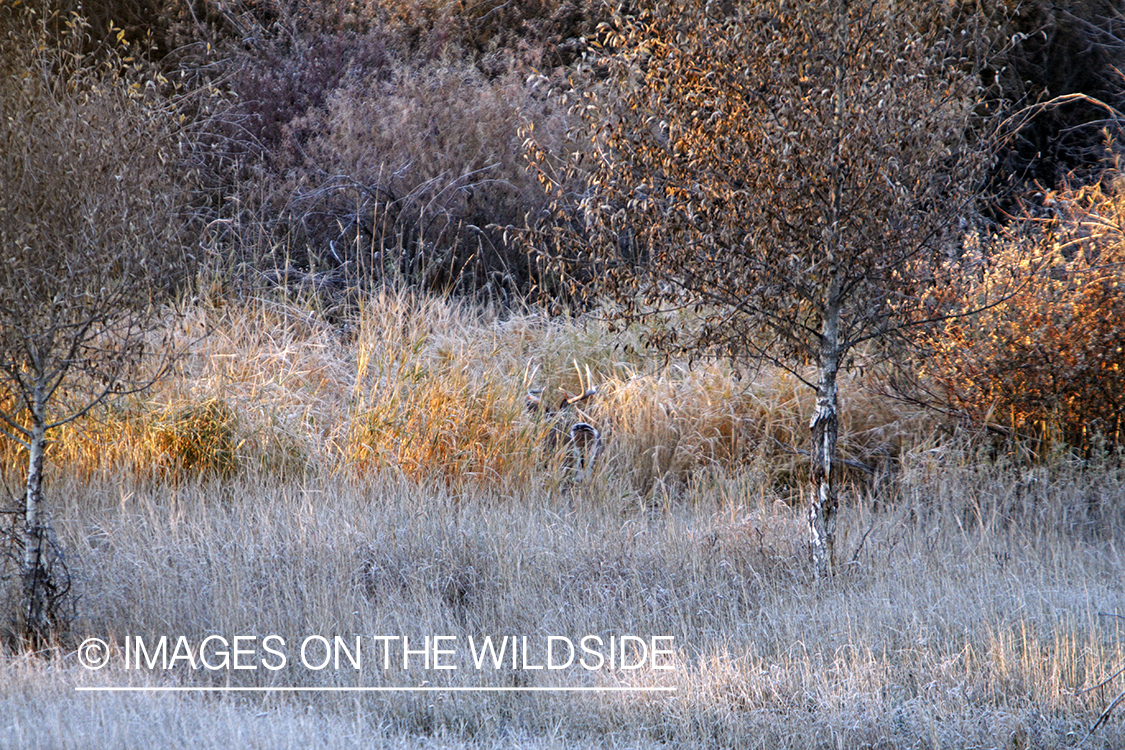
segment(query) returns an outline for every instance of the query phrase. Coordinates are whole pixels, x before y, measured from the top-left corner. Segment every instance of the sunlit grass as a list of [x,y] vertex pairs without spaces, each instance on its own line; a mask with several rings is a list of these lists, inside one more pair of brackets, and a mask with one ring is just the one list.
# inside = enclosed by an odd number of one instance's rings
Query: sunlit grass
[[[630,477],[633,490],[646,497],[656,489],[680,489],[711,472],[753,467],[794,502],[802,480],[805,430],[813,395],[789,374],[770,368],[741,373],[722,363],[666,363],[632,338],[612,335],[596,315],[581,319],[483,311],[464,304],[413,295],[385,293],[366,300],[345,326],[329,325],[311,309],[276,299],[258,299],[235,305],[197,305],[172,332],[184,350],[169,376],[152,390],[96,413],[93,419],[61,429],[49,454],[54,470],[84,476],[117,471],[166,481],[195,476],[231,477],[239,472],[288,477],[396,469],[419,481],[439,477],[457,486],[521,486],[546,478],[542,441],[551,423],[526,412],[525,393],[540,387],[548,404],[592,386],[599,393],[582,406],[581,417],[596,424],[609,438],[605,464]],[[844,383],[841,446],[846,457],[876,467],[926,436],[927,416],[879,395],[879,381],[869,376]],[[20,471],[18,449],[8,444],[4,453],[9,470]]]

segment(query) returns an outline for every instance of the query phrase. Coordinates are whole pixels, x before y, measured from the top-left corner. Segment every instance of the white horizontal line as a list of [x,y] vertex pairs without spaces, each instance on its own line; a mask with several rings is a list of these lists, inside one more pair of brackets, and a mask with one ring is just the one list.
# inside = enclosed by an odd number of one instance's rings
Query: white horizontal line
[[305,686],[217,686],[213,687],[199,686],[76,686],[74,691],[85,692],[675,692],[677,687],[579,686],[534,686],[524,687],[456,686],[444,687],[432,686],[412,687],[390,686],[358,686],[354,687],[340,686],[317,687]]

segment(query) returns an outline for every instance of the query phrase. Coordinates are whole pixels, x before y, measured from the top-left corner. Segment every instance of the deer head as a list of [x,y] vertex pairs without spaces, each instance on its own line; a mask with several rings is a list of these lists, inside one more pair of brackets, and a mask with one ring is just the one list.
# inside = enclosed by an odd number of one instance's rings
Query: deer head
[[556,407],[552,408],[543,388],[529,389],[527,393],[527,410],[551,421],[551,428],[544,442],[544,448],[549,453],[562,453],[564,458],[564,470],[569,473],[573,481],[583,481],[592,471],[595,462],[602,449],[603,441],[601,432],[586,419],[579,406],[596,395],[597,389],[592,383],[590,372],[587,365],[584,382],[579,369],[579,379],[585,390],[579,395],[572,395],[561,389],[561,399]]

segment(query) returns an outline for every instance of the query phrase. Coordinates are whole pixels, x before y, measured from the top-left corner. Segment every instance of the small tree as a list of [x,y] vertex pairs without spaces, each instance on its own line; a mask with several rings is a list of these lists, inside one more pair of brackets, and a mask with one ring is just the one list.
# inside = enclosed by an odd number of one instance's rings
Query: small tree
[[[0,74],[0,214],[0,432],[26,450],[27,467],[18,529],[20,606],[17,629],[31,646],[41,645],[56,628],[68,583],[53,536],[44,496],[44,464],[52,431],[85,415],[108,398],[143,388],[162,368],[138,366],[152,354],[167,350],[149,338],[184,268],[180,231],[182,189],[173,182],[170,129],[175,121],[153,92],[122,77],[123,61],[117,58],[98,68],[86,68],[89,60],[54,49],[22,28],[0,39],[4,60]],[[81,31],[80,21],[69,19],[75,34]]]
[[[648,317],[653,344],[678,352],[767,360],[791,370],[818,394],[810,425],[814,490],[809,512],[814,568],[826,576],[833,564],[837,503],[838,373],[865,342],[887,342],[941,314],[929,292],[960,272],[956,237],[971,218],[989,155],[978,114],[979,79],[956,50],[941,4],[927,2],[907,5],[875,0],[757,1],[743,4],[690,0],[685,3],[662,3],[640,18],[619,18],[606,35],[601,58],[609,83],[579,95],[581,155],[561,170],[531,141],[529,149],[564,221],[554,219],[545,242],[566,272],[584,274],[615,299],[622,318]],[[580,192],[570,193],[577,177],[585,182]]]

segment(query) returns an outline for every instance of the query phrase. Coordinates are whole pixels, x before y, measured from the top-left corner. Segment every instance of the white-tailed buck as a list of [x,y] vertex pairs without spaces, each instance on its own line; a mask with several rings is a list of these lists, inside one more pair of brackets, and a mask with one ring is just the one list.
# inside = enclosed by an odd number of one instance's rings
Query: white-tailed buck
[[543,445],[548,454],[561,454],[563,462],[563,467],[573,481],[581,482],[589,476],[603,445],[602,433],[589,422],[580,405],[596,395],[598,389],[590,384],[589,368],[586,369],[586,388],[581,395],[573,396],[561,389],[562,397],[557,407],[552,407],[550,401],[544,398],[544,388],[530,389],[527,393],[527,410],[548,419],[552,425]]

